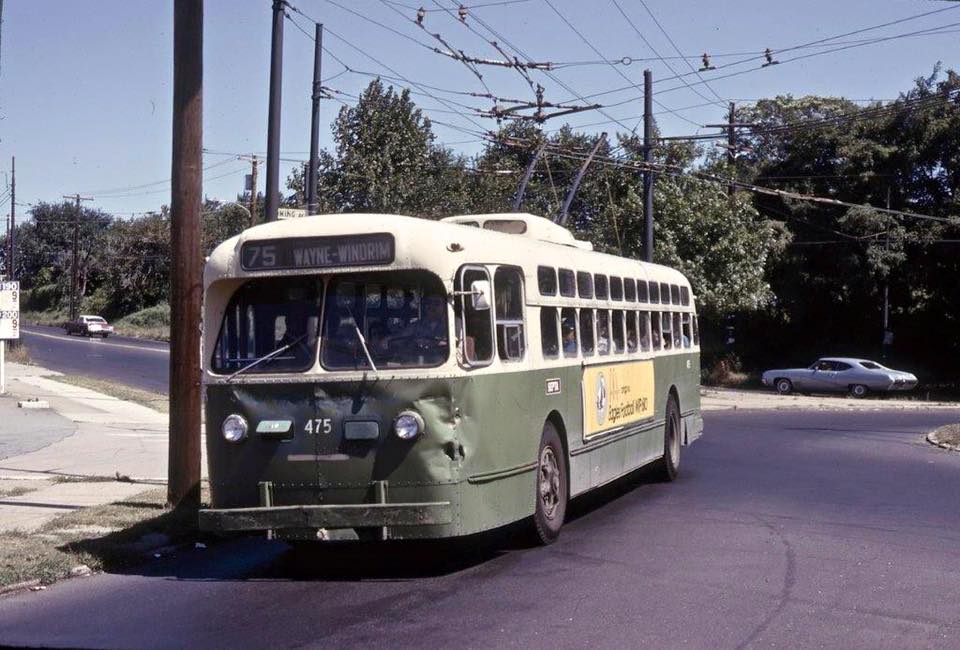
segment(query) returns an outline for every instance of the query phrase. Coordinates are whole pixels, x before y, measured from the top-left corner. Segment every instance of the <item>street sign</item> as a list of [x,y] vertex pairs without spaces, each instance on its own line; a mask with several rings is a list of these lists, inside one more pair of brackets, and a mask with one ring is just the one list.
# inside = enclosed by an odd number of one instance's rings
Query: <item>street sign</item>
[[278,208],[278,212],[277,216],[278,220],[306,217],[308,212],[304,209],[290,208]]
[[19,306],[19,282],[0,282],[0,340],[19,338],[19,323],[20,319]]

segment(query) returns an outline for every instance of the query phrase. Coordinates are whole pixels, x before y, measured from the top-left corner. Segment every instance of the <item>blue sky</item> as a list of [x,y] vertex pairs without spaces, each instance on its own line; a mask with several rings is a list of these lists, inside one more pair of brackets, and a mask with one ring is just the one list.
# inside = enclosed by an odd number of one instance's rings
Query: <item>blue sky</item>
[[[616,0],[650,46],[623,17],[613,1],[531,0],[472,8],[466,22],[485,37],[511,43],[536,61],[580,62],[629,57],[630,65],[597,64],[563,67],[546,76],[534,73],[550,101],[578,101],[560,83],[582,96],[641,83],[644,66],[653,69],[663,135],[711,132],[699,125],[723,121],[727,99],[743,102],[779,94],[844,96],[855,99],[888,99],[909,88],[915,77],[929,74],[936,61],[957,69],[960,4],[936,0],[812,0],[797,2],[746,0],[731,2],[646,0],[646,5],[685,56],[710,52],[717,67],[746,59],[768,47],[779,50],[939,9],[948,11],[838,39],[839,44],[779,52],[783,64],[760,69],[758,61],[702,74],[706,80],[742,70],[750,71],[703,85],[693,73],[682,78],[703,95],[668,77],[691,71],[681,59],[658,60],[678,53],[639,0]],[[172,2],[149,0],[5,0],[0,67],[0,170],[9,171],[11,154],[17,157],[17,203],[53,200],[78,191],[94,196],[92,205],[121,216],[157,208],[169,198],[172,58]],[[334,55],[355,70],[392,75],[387,66],[447,104],[424,95],[414,97],[432,118],[460,127],[434,126],[438,139],[465,153],[476,153],[482,146],[475,131],[496,126],[489,118],[462,116],[470,111],[449,101],[487,109],[490,101],[426,89],[423,84],[450,90],[485,92],[480,82],[465,66],[429,50],[437,43],[411,21],[421,0],[335,0],[292,0],[292,5],[327,26],[323,78],[347,100],[367,84],[371,77],[345,71]],[[212,153],[205,156],[205,193],[212,198],[234,199],[250,166],[228,154],[265,152],[271,0],[206,0],[205,9],[204,144]],[[312,42],[286,21],[282,131],[283,177],[308,151]],[[498,57],[491,44],[438,8],[456,6],[453,0],[424,0],[427,27],[467,54],[485,58]],[[613,118],[633,128],[643,108],[640,92],[631,89],[595,99],[613,107],[568,117],[572,125],[591,124]],[[528,85],[515,71],[484,67],[484,82],[498,97],[533,97]],[[327,99],[322,104],[321,147],[331,147],[330,124],[341,104]],[[857,41],[938,28],[944,33],[905,37],[862,46]],[[344,10],[344,6],[410,37],[404,38]],[[785,60],[848,45],[856,47],[792,61]],[[613,123],[586,127],[583,131],[624,130]],[[551,4],[590,44],[585,43],[552,8]],[[292,14],[305,29],[313,30],[306,18]],[[497,0],[468,0],[468,6]],[[10,209],[8,200],[0,205],[3,215]],[[17,206],[21,219],[29,207]]]

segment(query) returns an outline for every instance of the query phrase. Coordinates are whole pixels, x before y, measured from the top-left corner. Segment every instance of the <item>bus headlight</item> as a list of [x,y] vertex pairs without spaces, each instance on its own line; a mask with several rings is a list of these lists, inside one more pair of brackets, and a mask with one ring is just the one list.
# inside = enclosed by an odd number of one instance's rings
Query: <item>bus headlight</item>
[[422,433],[425,427],[423,419],[416,411],[403,411],[394,419],[394,431],[398,438],[405,440],[412,440]]
[[236,443],[246,438],[248,431],[248,424],[243,416],[235,414],[227,416],[223,422],[221,429],[223,437],[230,442]]

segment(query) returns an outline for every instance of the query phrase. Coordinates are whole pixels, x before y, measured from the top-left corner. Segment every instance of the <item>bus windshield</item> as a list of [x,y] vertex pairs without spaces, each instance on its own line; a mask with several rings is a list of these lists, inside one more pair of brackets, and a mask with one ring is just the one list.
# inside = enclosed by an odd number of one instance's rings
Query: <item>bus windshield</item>
[[[323,287],[319,278],[265,278],[250,281],[237,290],[227,307],[212,361],[212,369],[218,373],[235,372],[244,368],[250,373],[305,371],[314,363]],[[287,350],[267,358],[270,354],[291,343]]]
[[[377,369],[435,367],[446,361],[449,351],[446,293],[438,277],[423,271],[372,273],[338,276],[331,280],[328,288],[321,347],[321,363],[327,370],[357,370],[371,368],[366,355],[368,351]],[[359,336],[362,335],[367,347],[366,352]]]

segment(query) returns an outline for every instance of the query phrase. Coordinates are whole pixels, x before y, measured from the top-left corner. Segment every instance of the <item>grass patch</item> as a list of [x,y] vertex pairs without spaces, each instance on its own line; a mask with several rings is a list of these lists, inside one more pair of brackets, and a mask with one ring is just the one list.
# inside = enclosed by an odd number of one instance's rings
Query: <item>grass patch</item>
[[66,312],[50,310],[52,311],[21,311],[21,321],[26,323],[56,327],[62,327],[64,323],[69,320],[69,316]]
[[62,375],[49,377],[57,381],[102,393],[122,400],[136,403],[162,413],[169,413],[169,397],[163,394],[132,387],[105,380],[76,375]]
[[20,340],[12,344],[8,341],[4,350],[5,358],[7,362],[25,365],[33,365],[32,359],[26,346]]
[[196,513],[169,511],[165,507],[166,490],[162,488],[145,491],[131,498],[106,505],[82,509],[59,516],[34,533],[12,532],[0,534],[0,587],[37,579],[46,584],[68,576],[74,567],[83,564],[94,571],[117,570],[143,563],[155,548],[187,542],[195,536]]
[[128,336],[168,341],[170,332],[170,310],[169,305],[161,304],[132,313],[120,319],[113,323],[117,333]]
[[960,448],[960,424],[950,424],[939,428],[930,434],[933,439],[940,443],[951,445],[956,448]]

